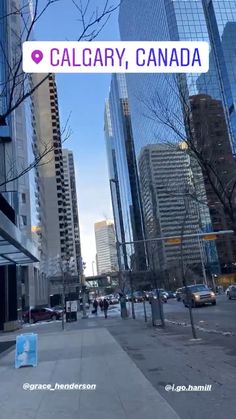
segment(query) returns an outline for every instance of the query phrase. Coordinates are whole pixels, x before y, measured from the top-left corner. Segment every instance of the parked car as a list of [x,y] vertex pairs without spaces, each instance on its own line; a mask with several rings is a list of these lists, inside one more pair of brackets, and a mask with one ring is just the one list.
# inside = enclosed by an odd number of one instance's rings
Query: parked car
[[165,289],[161,288],[160,290],[159,288],[159,292],[163,295],[163,294],[166,295],[167,299],[169,298],[169,294],[168,293]]
[[228,297],[229,295],[230,290],[232,286],[236,286],[236,285],[234,282],[233,284],[229,285],[225,291],[226,296]]
[[168,297],[167,299],[167,295],[166,293],[161,290],[163,289],[159,289],[159,290],[153,290],[150,294],[150,300],[149,300],[151,304],[151,298],[157,299],[158,297],[158,296],[157,292],[159,291],[159,295],[161,300],[163,303],[167,303]]
[[143,302],[145,297],[144,293],[141,291],[136,291],[133,293],[134,301],[135,302]]
[[176,292],[171,291],[167,291],[168,295],[167,299],[168,298],[169,299],[176,298]]
[[205,284],[197,284],[195,285],[186,286],[188,291],[186,294],[186,290],[185,287],[183,288],[182,297],[183,304],[187,307],[191,304],[192,307],[195,307],[209,303],[213,305],[216,305],[216,297],[215,293],[208,288]]
[[109,303],[112,304],[118,304],[119,302],[119,295],[111,295],[109,299]]
[[182,295],[184,288],[178,288],[176,291],[176,297],[177,301],[181,301]]
[[23,315],[23,320],[26,322],[34,323],[38,321],[57,320],[59,320],[62,316],[62,310],[60,310],[44,307],[46,308],[33,308],[30,310],[26,311]]
[[228,294],[228,298],[229,300],[234,299],[236,299],[236,284],[232,284],[229,288]]

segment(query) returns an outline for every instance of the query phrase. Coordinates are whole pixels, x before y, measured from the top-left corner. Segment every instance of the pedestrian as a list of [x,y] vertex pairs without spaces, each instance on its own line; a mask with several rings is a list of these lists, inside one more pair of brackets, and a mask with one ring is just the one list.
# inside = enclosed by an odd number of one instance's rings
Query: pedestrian
[[94,308],[92,313],[97,315],[98,302],[97,301],[95,297],[93,304],[93,308]]
[[103,299],[100,299],[99,304],[101,311],[103,311]]
[[107,314],[109,305],[109,303],[107,299],[104,299],[103,304],[103,306],[105,318],[107,318]]

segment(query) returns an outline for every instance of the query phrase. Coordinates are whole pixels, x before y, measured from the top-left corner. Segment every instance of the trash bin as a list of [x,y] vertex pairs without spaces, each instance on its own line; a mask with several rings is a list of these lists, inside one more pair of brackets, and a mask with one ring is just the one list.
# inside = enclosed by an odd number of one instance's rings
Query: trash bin
[[152,298],[150,302],[151,302],[152,323],[153,325],[154,326],[158,326],[162,325],[162,322],[164,318],[163,307],[163,305],[161,301],[159,302],[160,301],[156,298]]

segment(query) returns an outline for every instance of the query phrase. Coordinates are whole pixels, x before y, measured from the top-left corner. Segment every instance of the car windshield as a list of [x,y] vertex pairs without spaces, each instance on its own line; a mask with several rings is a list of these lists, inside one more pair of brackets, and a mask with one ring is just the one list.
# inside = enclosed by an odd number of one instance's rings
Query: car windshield
[[209,291],[208,287],[204,285],[194,285],[196,286],[191,286],[190,288],[192,292],[198,292],[205,291]]

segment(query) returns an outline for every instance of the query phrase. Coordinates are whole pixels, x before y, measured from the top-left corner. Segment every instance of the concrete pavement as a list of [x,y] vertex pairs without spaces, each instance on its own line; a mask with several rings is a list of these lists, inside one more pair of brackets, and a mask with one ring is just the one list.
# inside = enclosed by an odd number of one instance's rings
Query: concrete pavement
[[[58,333],[45,333],[39,334],[39,363],[36,368],[26,367],[15,370],[14,365],[14,350],[0,358],[0,419],[10,418],[15,419],[82,419],[179,419],[179,417],[166,401],[152,385],[108,331],[104,328],[80,329],[71,329]],[[53,391],[45,390],[23,390],[23,383],[36,384],[69,384],[73,383],[96,384],[96,390],[57,390]]]

